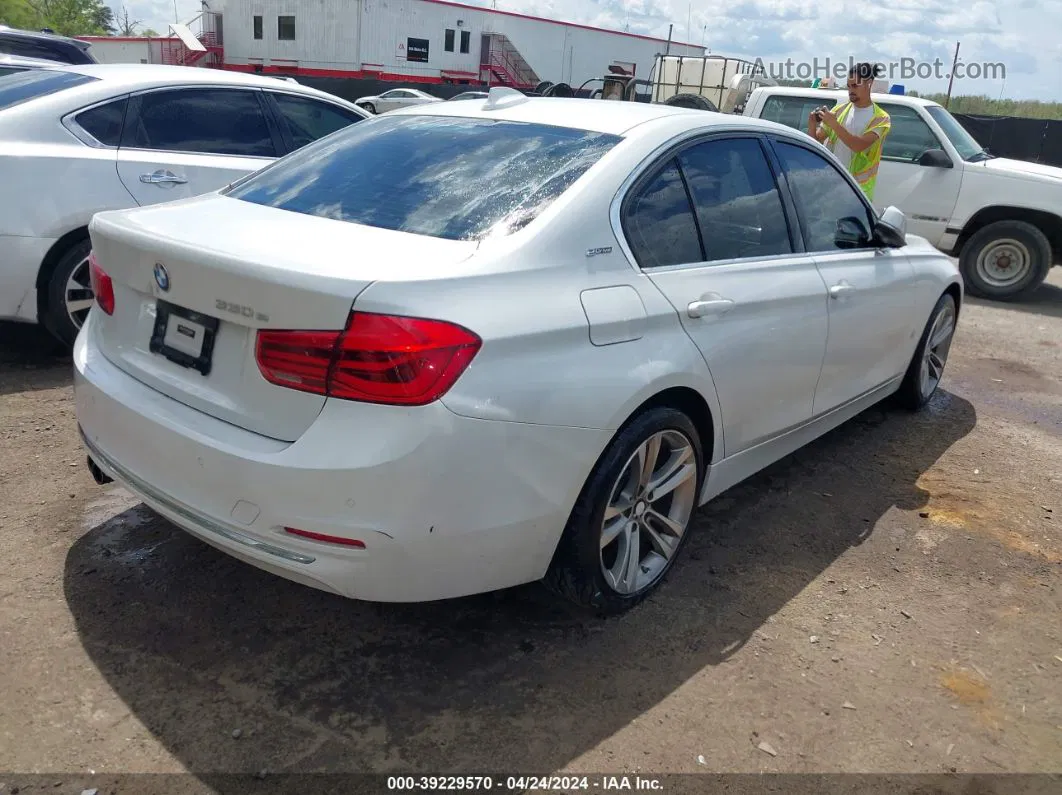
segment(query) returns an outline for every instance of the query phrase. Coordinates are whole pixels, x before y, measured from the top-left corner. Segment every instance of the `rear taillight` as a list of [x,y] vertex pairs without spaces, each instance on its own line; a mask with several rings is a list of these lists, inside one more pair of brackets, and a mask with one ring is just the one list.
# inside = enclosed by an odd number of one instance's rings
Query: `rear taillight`
[[352,312],[345,331],[258,331],[256,356],[260,371],[269,383],[336,398],[396,405],[423,405],[434,401],[447,392],[469,365],[481,346],[481,338],[465,328],[444,321],[358,312]]
[[107,315],[113,315],[115,307],[115,300],[113,282],[111,278],[100,266],[94,254],[90,251],[89,260],[91,285],[97,304]]

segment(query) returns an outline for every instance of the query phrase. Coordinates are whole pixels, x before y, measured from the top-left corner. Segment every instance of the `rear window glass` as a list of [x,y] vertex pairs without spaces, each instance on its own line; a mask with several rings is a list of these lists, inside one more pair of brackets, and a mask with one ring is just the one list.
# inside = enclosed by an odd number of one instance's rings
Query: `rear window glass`
[[295,212],[383,228],[457,240],[478,240],[490,234],[508,234],[527,224],[621,140],[616,136],[552,126],[483,119],[420,116],[382,117],[355,125],[307,147],[231,188],[227,195],[238,199]]
[[45,69],[37,69],[5,76],[0,83],[0,110],[43,96],[95,81],[95,78],[75,73]]
[[108,146],[118,147],[120,142],[127,103],[127,99],[123,98],[80,113],[75,117],[77,122],[83,129],[100,142]]

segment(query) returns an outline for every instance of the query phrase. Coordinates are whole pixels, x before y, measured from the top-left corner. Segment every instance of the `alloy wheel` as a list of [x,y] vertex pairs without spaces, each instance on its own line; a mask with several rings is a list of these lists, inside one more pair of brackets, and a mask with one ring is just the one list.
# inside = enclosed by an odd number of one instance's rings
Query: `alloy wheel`
[[607,584],[619,594],[629,596],[650,588],[666,571],[682,539],[696,504],[698,463],[693,444],[684,434],[676,430],[666,430],[655,433],[643,442],[631,456],[613,487],[600,532],[600,565]]
[[936,317],[927,338],[921,365],[919,385],[924,398],[930,397],[937,388],[942,378],[956,327],[956,316],[955,305],[948,300]]
[[86,257],[72,269],[64,291],[64,302],[67,315],[76,329],[80,329],[88,315],[94,303],[94,294],[91,285],[89,258]]

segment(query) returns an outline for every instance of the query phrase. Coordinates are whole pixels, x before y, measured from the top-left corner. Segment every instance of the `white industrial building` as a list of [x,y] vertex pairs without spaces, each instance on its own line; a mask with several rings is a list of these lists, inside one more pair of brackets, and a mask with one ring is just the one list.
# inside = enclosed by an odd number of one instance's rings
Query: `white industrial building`
[[648,76],[657,54],[669,49],[675,55],[702,55],[705,48],[660,39],[440,0],[213,0],[200,24],[216,47],[224,68],[328,77],[347,77],[430,83],[478,82],[532,88],[542,80],[577,86],[590,78],[603,76],[612,63],[622,64],[641,78]]

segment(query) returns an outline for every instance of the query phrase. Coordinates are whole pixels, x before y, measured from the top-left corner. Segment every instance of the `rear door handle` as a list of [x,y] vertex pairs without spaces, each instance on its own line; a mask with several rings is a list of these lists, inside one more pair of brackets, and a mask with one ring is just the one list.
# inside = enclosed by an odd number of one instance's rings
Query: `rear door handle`
[[158,170],[150,174],[141,174],[139,178],[142,183],[149,184],[187,184],[187,179],[178,176],[167,170]]
[[690,303],[687,308],[687,313],[690,318],[700,318],[712,315],[719,316],[728,312],[735,305],[733,300],[720,297],[714,297],[698,300]]
[[829,287],[829,294],[832,299],[838,299],[856,291],[855,287],[843,280],[842,281]]

